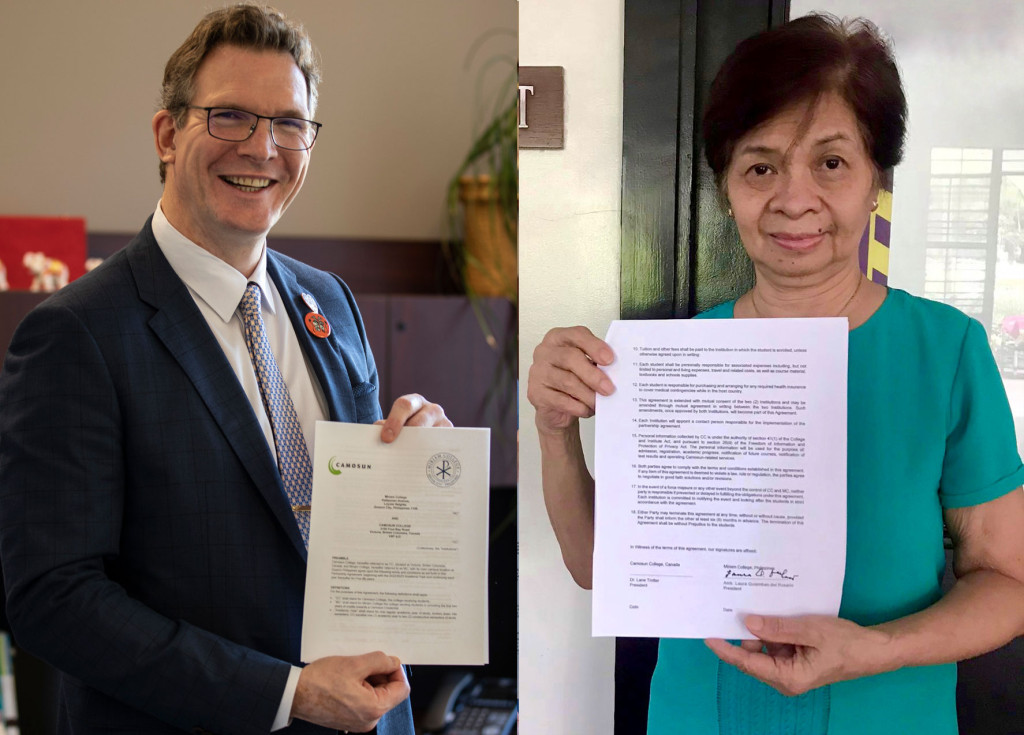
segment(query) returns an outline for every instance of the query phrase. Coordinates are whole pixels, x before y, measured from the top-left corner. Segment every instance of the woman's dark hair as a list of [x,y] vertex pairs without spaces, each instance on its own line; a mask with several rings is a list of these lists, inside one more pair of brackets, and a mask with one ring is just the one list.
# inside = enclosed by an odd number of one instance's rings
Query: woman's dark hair
[[854,112],[867,150],[880,173],[902,160],[907,114],[906,100],[891,47],[873,23],[864,19],[842,20],[827,14],[811,14],[743,40],[723,64],[711,86],[703,120],[704,153],[721,189],[736,144],[744,135],[786,109],[799,104],[816,102],[822,95],[833,92],[841,96]]

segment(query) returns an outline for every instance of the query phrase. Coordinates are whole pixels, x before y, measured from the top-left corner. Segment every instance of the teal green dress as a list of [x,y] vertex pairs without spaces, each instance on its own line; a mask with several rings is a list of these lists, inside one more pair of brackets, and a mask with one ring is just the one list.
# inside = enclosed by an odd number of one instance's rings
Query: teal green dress
[[[1004,495],[1024,483],[1024,467],[1018,454],[1011,411],[982,326],[953,308],[893,289],[869,321],[849,333],[848,395],[848,525],[846,570],[839,616],[868,626],[917,612],[938,600],[944,568],[942,509],[977,505]],[[662,639],[652,683],[648,735],[906,735],[910,733],[954,735],[958,732],[955,706],[956,664],[908,668],[820,688],[790,699],[719,660],[700,640]],[[733,318],[733,301],[702,313],[699,318]]]

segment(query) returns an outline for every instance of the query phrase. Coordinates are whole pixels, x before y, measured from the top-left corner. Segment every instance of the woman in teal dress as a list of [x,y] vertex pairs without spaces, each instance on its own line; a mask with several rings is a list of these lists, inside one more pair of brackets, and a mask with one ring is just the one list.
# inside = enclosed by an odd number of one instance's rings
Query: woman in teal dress
[[[741,297],[702,314],[699,318],[844,317],[849,318],[847,562],[839,616],[749,617],[744,621],[756,640],[735,644],[718,640],[662,639],[652,684],[648,732],[657,735],[767,735],[956,734],[956,661],[995,649],[1024,632],[1024,469],[1017,451],[1011,412],[982,326],[955,309],[870,282],[859,271],[858,245],[873,207],[881,173],[900,162],[907,106],[890,48],[868,22],[841,23],[826,16],[809,16],[746,40],[729,57],[713,83],[704,121],[706,155],[756,274],[755,286]],[[596,392],[606,396],[615,389],[599,367],[615,359],[609,347],[584,327],[551,330],[535,352],[528,388],[540,438],[545,503],[567,567],[579,585],[590,588],[593,544],[593,482],[584,461],[577,422],[593,414]],[[954,541],[955,586],[943,597],[939,586],[944,569],[943,520]]]

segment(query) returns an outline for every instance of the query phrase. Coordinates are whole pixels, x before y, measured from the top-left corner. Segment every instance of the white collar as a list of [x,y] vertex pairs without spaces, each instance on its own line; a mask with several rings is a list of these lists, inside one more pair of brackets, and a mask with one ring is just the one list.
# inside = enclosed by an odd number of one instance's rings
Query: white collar
[[158,246],[179,278],[226,322],[230,321],[244,294],[248,282],[254,282],[260,287],[264,306],[271,312],[275,313],[274,300],[270,297],[269,280],[266,269],[266,248],[265,243],[255,270],[249,278],[224,261],[190,240],[178,231],[168,220],[158,202],[152,221],[152,229]]

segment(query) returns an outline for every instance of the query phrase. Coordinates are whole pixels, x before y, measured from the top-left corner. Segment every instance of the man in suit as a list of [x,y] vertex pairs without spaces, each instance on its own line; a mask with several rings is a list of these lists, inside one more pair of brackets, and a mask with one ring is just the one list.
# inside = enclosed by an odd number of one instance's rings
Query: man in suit
[[407,682],[399,661],[380,652],[351,657],[328,657],[299,668],[312,431],[317,419],[382,424],[382,441],[392,441],[404,425],[450,425],[441,408],[416,395],[400,398],[383,421],[378,401],[377,372],[352,294],[341,280],[266,249],[265,236],[300,190],[319,125],[313,122],[318,76],[313,50],[304,31],[270,9],[239,5],[209,14],[166,64],[162,108],[152,120],[164,191],[156,210],[132,243],[93,272],[64,289],[27,317],[14,337],[0,380],[0,547],[8,593],[8,612],[18,643],[62,671],[59,729],[64,733],[235,733],[363,731],[412,735]]

